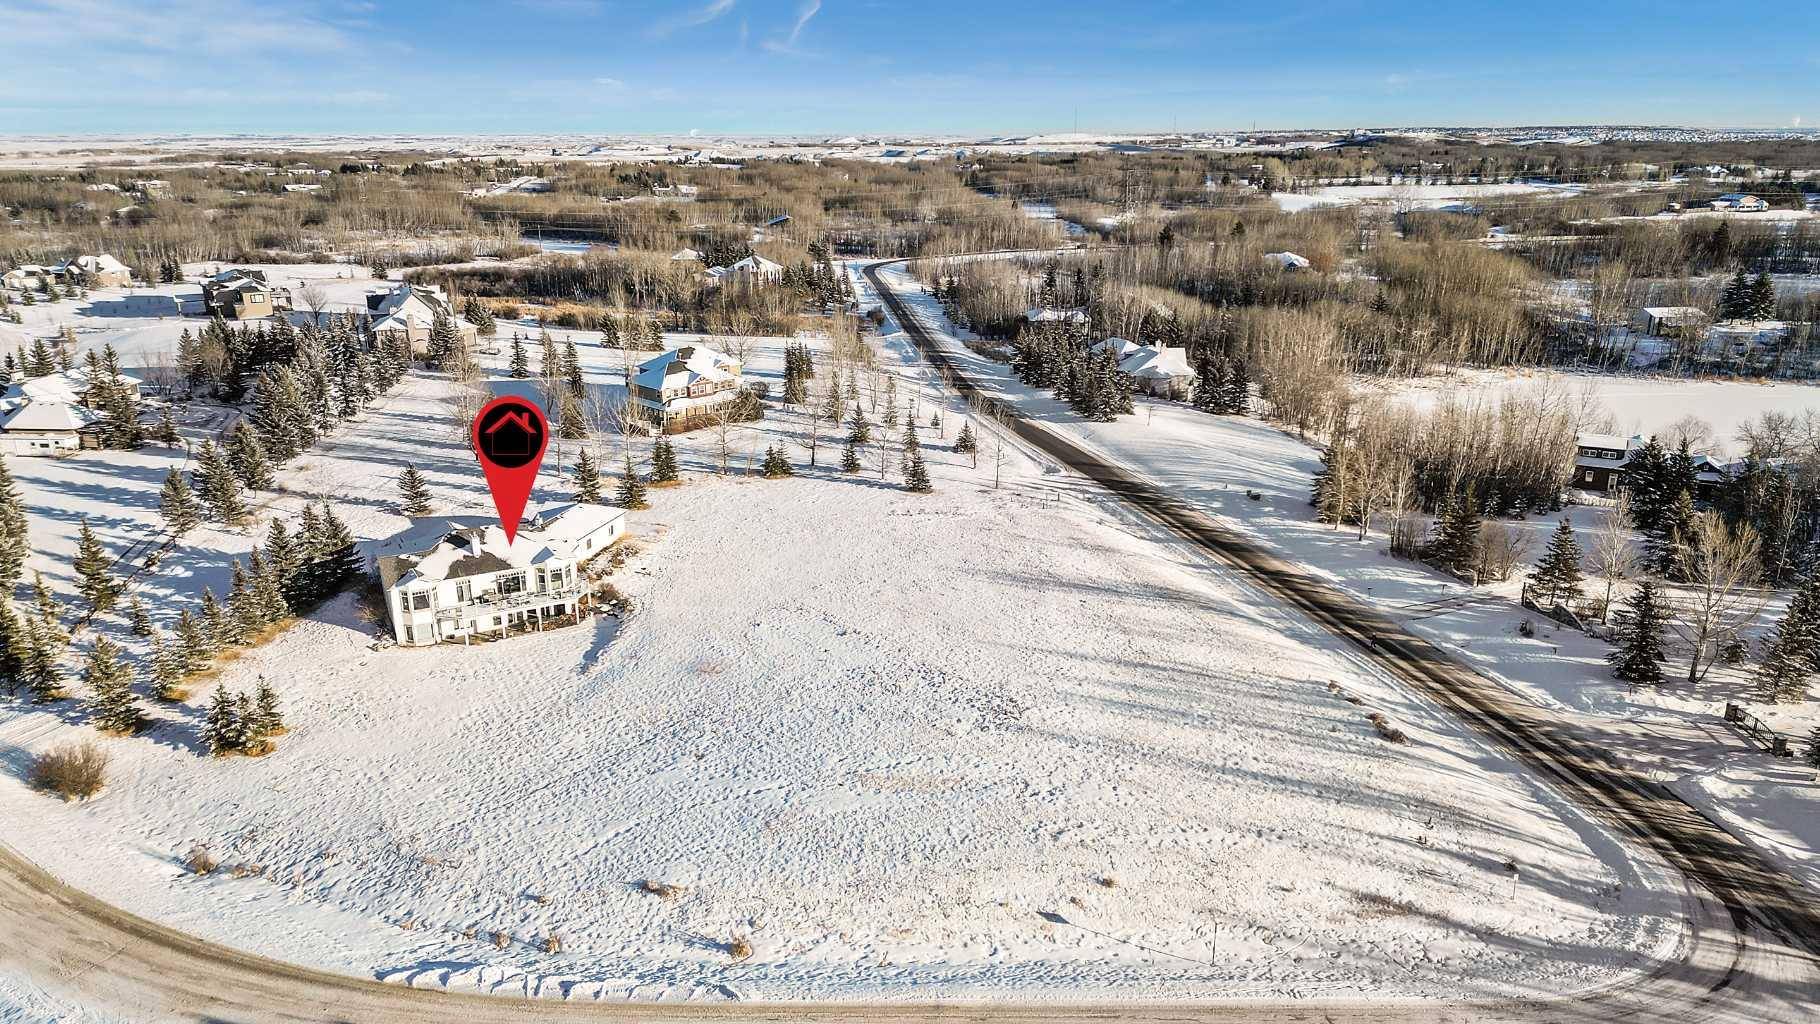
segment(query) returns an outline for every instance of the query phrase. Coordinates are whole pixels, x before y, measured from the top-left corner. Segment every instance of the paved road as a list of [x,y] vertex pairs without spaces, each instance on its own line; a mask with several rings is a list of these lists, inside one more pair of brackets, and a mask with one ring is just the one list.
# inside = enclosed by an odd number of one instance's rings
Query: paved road
[[[595,1004],[496,998],[407,989],[273,961],[204,941],[132,915],[63,884],[6,846],[0,844],[0,972],[79,1003],[135,1021],[264,1022],[344,1022],[400,1024],[458,1021],[492,1024],[557,1021],[843,1021],[894,1024],[921,1021],[1078,1021],[1348,1024],[1670,1024],[1813,1024],[1820,981],[1813,949],[1819,935],[1810,894],[1796,892],[1757,855],[1658,786],[1609,764],[1577,728],[1528,707],[1368,608],[1359,605],[1180,501],[1035,423],[1014,419],[1010,426],[1028,442],[1080,471],[1252,578],[1259,587],[1292,604],[1512,750],[1568,794],[1680,869],[1687,879],[1688,955],[1632,983],[1564,1000],[1358,1005],[1302,1001],[1282,1004],[977,1006]],[[931,360],[954,374],[939,346],[872,272],[872,281]],[[956,375],[956,385],[975,399],[970,384]]]

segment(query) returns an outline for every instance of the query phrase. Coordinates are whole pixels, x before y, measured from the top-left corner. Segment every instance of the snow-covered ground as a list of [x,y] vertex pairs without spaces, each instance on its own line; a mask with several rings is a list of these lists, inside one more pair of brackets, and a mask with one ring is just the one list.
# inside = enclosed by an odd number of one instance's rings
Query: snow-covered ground
[[[1014,450],[996,488],[989,440],[976,468],[949,448],[963,412],[944,405],[944,431],[923,430],[938,493],[918,497],[875,475],[840,475],[834,443],[807,469],[802,415],[777,412],[735,436],[735,464],[781,440],[802,472],[786,481],[714,476],[711,436],[679,439],[687,481],[631,517],[636,553],[614,581],[635,603],[629,616],[473,648],[377,649],[364,606],[346,596],[222,670],[230,690],[270,679],[283,695],[290,732],[266,759],[208,760],[197,749],[205,692],[163,708],[150,734],[104,741],[114,758],[111,786],[89,804],[61,805],[25,789],[16,776],[25,753],[90,732],[75,707],[1,706],[0,838],[75,884],[160,921],[272,956],[405,983],[603,999],[962,999],[1395,997],[1564,992],[1632,976],[1678,948],[1678,885],[1453,720],[1390,683],[1323,633],[1049,466]],[[397,468],[417,464],[444,510],[483,508],[479,474],[443,410],[444,380],[422,374],[288,469],[265,517],[295,509],[305,494],[333,497],[363,542],[394,533]],[[162,462],[111,476],[114,454],[89,453],[21,475],[37,542],[70,536],[70,517],[89,513],[116,550],[144,531]],[[247,537],[202,530],[148,580],[166,621]],[[881,356],[924,414],[945,403],[899,336]],[[577,336],[594,387],[616,389],[622,355]],[[240,871],[188,877],[177,862],[199,842]],[[784,339],[756,339],[747,365],[777,386]],[[1385,744],[1364,717],[1386,713],[1414,742]],[[672,900],[638,891],[645,879],[684,887]],[[568,493],[549,467],[539,496]],[[736,936],[752,943],[749,960],[727,955]]]
[[1770,411],[1799,417],[1820,410],[1820,386],[1782,381],[1706,380],[1683,377],[1560,372],[1552,370],[1465,370],[1444,375],[1387,382],[1380,379],[1362,383],[1377,392],[1405,398],[1418,407],[1431,407],[1446,399],[1473,393],[1491,399],[1500,395],[1531,393],[1540,388],[1558,389],[1595,413],[1609,413],[1615,433],[1648,435],[1664,432],[1683,418],[1693,417],[1706,422],[1722,451],[1735,454],[1742,452],[1736,440],[1740,428]]
[[1319,206],[1351,205],[1358,203],[1390,203],[1406,209],[1440,209],[1468,204],[1475,199],[1546,193],[1558,195],[1572,194],[1580,190],[1574,186],[1562,186],[1545,183],[1518,182],[1514,183],[1496,183],[1356,185],[1330,185],[1293,193],[1271,193],[1280,210],[1294,212]]
[[[1360,542],[1354,529],[1334,529],[1315,521],[1308,500],[1319,457],[1317,449],[1256,419],[1209,416],[1183,404],[1139,399],[1137,414],[1112,423],[1088,423],[1044,392],[1026,388],[1003,366],[955,342],[951,346],[970,373],[1049,425],[1062,429],[1289,555],[1320,575],[1454,650],[1466,661],[1529,699],[1625,732],[1625,756],[1636,758],[1666,779],[1681,778],[1680,791],[1756,838],[1819,888],[1820,786],[1812,769],[1769,758],[1747,744],[1719,719],[1727,699],[1749,704],[1750,690],[1737,670],[1717,667],[1701,684],[1674,683],[1633,693],[1612,678],[1604,659],[1609,646],[1519,607],[1520,579],[1475,589],[1414,562],[1392,558],[1380,533]],[[1612,404],[1652,423],[1711,411],[1726,427],[1755,415],[1746,398],[1804,393],[1810,409],[1817,391],[1804,387],[1594,378],[1593,383],[1612,382]],[[1752,709],[1783,731],[1801,736],[1820,721],[1820,702]],[[928,324],[942,327],[949,338],[963,337],[903,268],[889,270]],[[1531,557],[1538,556],[1558,517],[1537,517],[1513,526],[1531,535]],[[1565,512],[1585,538],[1605,512],[1580,505]],[[1695,406],[1682,387],[1723,390],[1726,402]],[[1517,630],[1523,619],[1535,620],[1538,633],[1527,639]]]

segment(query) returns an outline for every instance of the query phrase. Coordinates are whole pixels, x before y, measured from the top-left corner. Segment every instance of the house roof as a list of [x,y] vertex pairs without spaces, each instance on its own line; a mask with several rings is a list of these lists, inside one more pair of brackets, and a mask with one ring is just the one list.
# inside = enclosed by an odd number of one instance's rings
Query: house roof
[[[60,371],[36,378],[24,378],[6,388],[2,396],[7,402],[56,403],[79,403],[87,394],[91,387],[86,365],[77,365],[66,371]],[[143,385],[143,379],[137,374],[121,370],[120,376],[128,383]]]
[[377,553],[386,587],[421,585],[543,564],[553,560],[575,560],[588,553],[581,541],[625,515],[627,510],[613,506],[566,503],[551,505],[522,520],[516,541],[509,544],[495,516],[428,517],[414,521],[410,528],[380,543]]
[[1293,252],[1283,251],[1285,252],[1268,253],[1264,255],[1265,260],[1274,262],[1283,269],[1305,269],[1311,266],[1310,260]]
[[1085,323],[1088,319],[1087,312],[1079,309],[1066,309],[1038,306],[1027,309],[1024,315],[1026,320],[1033,323],[1054,322]]
[[68,272],[72,267],[88,274],[113,273],[128,273],[129,268],[111,255],[103,253],[99,254],[78,256],[64,261],[55,268],[58,273]]
[[703,257],[701,253],[694,249],[685,247],[679,250],[669,258],[673,261],[701,261]]
[[730,265],[727,269],[732,272],[761,274],[769,276],[782,273],[782,265],[758,255],[754,254]]
[[1193,376],[1193,371],[1188,362],[1185,349],[1174,347],[1160,347],[1144,346],[1121,361],[1120,370],[1129,375],[1142,379],[1174,379]]
[[1116,359],[1122,361],[1145,347],[1133,341],[1117,337],[1108,337],[1089,346],[1089,351],[1095,354],[1101,353],[1110,347]]
[[99,421],[99,415],[73,403],[53,401],[31,401],[17,407],[0,421],[0,431],[32,431],[69,432],[78,431]]
[[1688,318],[1704,318],[1705,312],[1697,307],[1683,306],[1658,306],[1656,307],[1644,307],[1642,311],[1653,318],[1669,320]]
[[701,345],[689,345],[665,352],[640,364],[632,380],[637,386],[653,391],[685,387],[701,381],[725,382],[737,379],[736,362],[729,356]]

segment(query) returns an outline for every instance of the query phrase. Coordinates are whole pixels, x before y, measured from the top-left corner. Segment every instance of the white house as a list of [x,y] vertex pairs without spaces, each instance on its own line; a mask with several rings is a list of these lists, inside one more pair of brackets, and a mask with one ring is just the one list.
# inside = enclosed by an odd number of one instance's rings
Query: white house
[[1740,193],[1730,193],[1718,197],[1710,202],[1711,209],[1738,212],[1761,212],[1768,209],[1767,201],[1758,196]]
[[128,267],[109,254],[102,253],[75,257],[65,260],[52,269],[52,273],[72,283],[81,282],[86,286],[99,287],[123,287],[131,285],[131,273]]
[[1085,325],[1090,320],[1085,310],[1074,308],[1059,308],[1038,306],[1026,309],[1024,316],[1025,322],[1037,324],[1062,323],[1073,325]]
[[53,456],[99,446],[99,438],[95,430],[101,418],[98,414],[73,403],[50,401],[15,402],[0,418],[0,452],[15,456]]
[[699,251],[685,247],[672,254],[670,260],[674,262],[702,262],[704,256]]
[[1274,264],[1281,269],[1287,271],[1305,270],[1311,268],[1311,262],[1306,258],[1292,252],[1285,251],[1264,254],[1264,260]]
[[1089,345],[1088,351],[1092,354],[1097,355],[1109,349],[1113,352],[1115,359],[1122,362],[1131,356],[1143,350],[1145,346],[1133,341],[1117,337],[1110,337]]
[[1696,330],[1704,324],[1708,318],[1704,311],[1696,307],[1680,306],[1642,307],[1637,325],[1643,333],[1656,337],[1675,336],[1690,330]]
[[[69,370],[57,372],[34,378],[23,378],[8,387],[0,395],[0,408],[10,408],[29,403],[63,403],[93,408],[96,403],[91,400],[92,385],[86,365],[78,364]],[[136,404],[140,399],[144,379],[136,373],[121,371],[119,375],[121,386],[128,390]]]
[[439,315],[449,316],[468,343],[472,344],[477,337],[477,327],[455,317],[442,288],[398,282],[383,290],[371,292],[366,296],[367,312],[372,319],[372,328],[376,337],[396,336],[408,341],[415,355],[427,355],[429,338],[435,319]]
[[1185,348],[1164,346],[1144,346],[1120,361],[1120,371],[1134,379],[1137,388],[1153,396],[1178,399],[1185,398],[1193,386],[1196,374],[1187,359]]
[[52,267],[33,264],[24,264],[0,274],[0,286],[21,291],[44,291],[47,282],[52,280],[57,276]]
[[738,399],[743,383],[741,363],[727,355],[701,345],[689,345],[665,352],[640,364],[632,373],[628,385],[630,396],[639,408],[665,428],[679,427],[720,405]]
[[754,254],[725,267],[710,268],[706,273],[709,283],[716,284],[734,280],[750,283],[779,281],[783,273],[783,265]]
[[409,529],[378,544],[375,563],[397,643],[407,646],[426,646],[449,641],[469,642],[579,621],[595,601],[586,563],[625,536],[625,510],[611,506],[561,504],[546,508],[524,521],[510,545],[495,518],[479,516],[432,517],[415,521]]

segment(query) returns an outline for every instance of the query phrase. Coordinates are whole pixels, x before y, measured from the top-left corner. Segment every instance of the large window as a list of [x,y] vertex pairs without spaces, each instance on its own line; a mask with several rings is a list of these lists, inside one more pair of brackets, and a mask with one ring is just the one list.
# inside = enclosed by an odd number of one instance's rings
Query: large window
[[525,575],[521,572],[498,577],[496,585],[501,596],[507,596],[522,592],[525,588]]
[[431,594],[427,591],[414,592],[410,596],[412,610],[424,610],[430,608],[431,604]]

